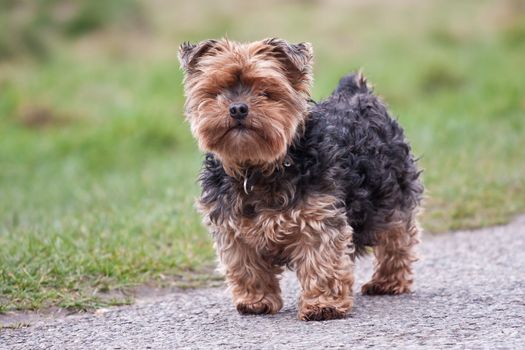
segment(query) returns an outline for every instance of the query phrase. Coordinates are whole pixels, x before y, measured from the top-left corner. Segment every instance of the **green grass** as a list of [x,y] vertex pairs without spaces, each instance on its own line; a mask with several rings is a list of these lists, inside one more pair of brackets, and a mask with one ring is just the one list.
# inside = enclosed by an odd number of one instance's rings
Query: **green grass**
[[188,273],[201,274],[214,260],[211,243],[192,205],[199,191],[196,180],[201,158],[182,116],[182,79],[176,59],[176,45],[184,40],[223,36],[244,40],[273,36],[312,41],[316,50],[315,83],[313,94],[316,99],[328,95],[340,76],[361,67],[403,125],[423,168],[428,197],[422,223],[426,231],[437,232],[502,223],[525,209],[525,73],[525,24],[517,2],[509,1],[441,1],[415,5],[410,1],[396,6],[374,3],[348,6],[337,1],[330,6],[309,2],[259,7],[248,2],[227,1],[225,7],[206,6],[198,0],[191,5],[177,5],[166,9],[150,8],[148,29],[139,33],[112,27],[74,42],[57,44],[44,61],[25,59],[0,64],[0,312],[55,306],[83,309],[129,302],[126,298],[111,298],[111,292],[145,283],[181,280],[183,286]]

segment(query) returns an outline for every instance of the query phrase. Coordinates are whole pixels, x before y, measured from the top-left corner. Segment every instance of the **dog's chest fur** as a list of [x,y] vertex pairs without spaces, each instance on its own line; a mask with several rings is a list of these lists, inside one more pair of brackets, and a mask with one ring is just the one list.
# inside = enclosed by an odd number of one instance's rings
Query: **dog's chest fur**
[[[313,224],[319,230],[324,230],[326,216],[341,216],[344,212],[334,206],[336,199],[330,196],[317,195],[305,196],[299,185],[300,181],[299,170],[295,164],[289,164],[278,169],[270,177],[257,173],[248,172],[247,178],[232,178],[224,173],[218,161],[208,154],[205,164],[205,170],[202,178],[204,190],[199,205],[207,224],[211,227],[216,240],[220,240],[225,235],[232,236],[257,250],[259,254],[272,260],[277,264],[284,264],[288,263],[293,250],[300,244],[304,244],[308,239],[309,229]],[[346,221],[339,218],[338,225],[346,225]]]

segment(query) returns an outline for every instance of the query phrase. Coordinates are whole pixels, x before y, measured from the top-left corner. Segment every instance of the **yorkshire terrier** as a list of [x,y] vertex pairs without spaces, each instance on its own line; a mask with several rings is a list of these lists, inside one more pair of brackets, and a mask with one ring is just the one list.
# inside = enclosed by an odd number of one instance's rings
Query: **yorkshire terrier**
[[416,260],[413,248],[418,243],[419,230],[416,218],[423,191],[416,162],[401,127],[371,90],[360,73],[342,77],[334,92],[324,101],[316,103],[310,99],[313,53],[310,43],[290,44],[283,40],[273,38],[250,43],[239,43],[228,40],[209,40],[196,44],[183,43],[179,49],[179,57],[184,74],[185,113],[198,144],[206,155],[200,178],[202,190],[198,206],[214,238],[216,250],[236,307],[241,314],[274,314],[282,308],[279,279],[284,266],[296,271],[301,287],[298,317],[302,320],[323,320],[344,318],[352,308],[353,265],[356,258],[372,247],[375,257],[375,271],[370,281],[362,286],[361,293],[371,295],[408,293],[413,282],[411,265]]

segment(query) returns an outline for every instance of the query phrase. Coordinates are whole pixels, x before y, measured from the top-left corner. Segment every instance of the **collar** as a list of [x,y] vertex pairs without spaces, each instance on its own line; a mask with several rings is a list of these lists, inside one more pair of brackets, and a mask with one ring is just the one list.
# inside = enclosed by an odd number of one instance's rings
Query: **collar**
[[[257,181],[262,175],[260,171],[256,170],[252,171],[248,167],[248,170],[247,168],[243,177],[243,188],[246,195],[249,195],[253,190],[254,186]],[[281,169],[285,170],[293,164],[289,155],[287,155],[284,160],[282,164],[283,168]]]

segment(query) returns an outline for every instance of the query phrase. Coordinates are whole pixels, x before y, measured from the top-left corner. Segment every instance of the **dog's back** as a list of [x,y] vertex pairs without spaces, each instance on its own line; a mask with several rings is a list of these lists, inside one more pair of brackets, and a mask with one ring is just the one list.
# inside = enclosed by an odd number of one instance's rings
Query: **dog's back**
[[357,253],[362,252],[365,245],[374,245],[377,234],[383,231],[395,221],[408,221],[421,200],[423,188],[419,180],[419,173],[409,145],[399,124],[389,114],[383,103],[373,94],[360,74],[352,74],[342,78],[332,95],[314,107],[307,125],[306,141],[313,149],[312,154],[318,153],[323,155],[318,157],[325,174],[319,174],[319,178],[335,182],[345,201],[349,222],[354,230],[354,241]]

